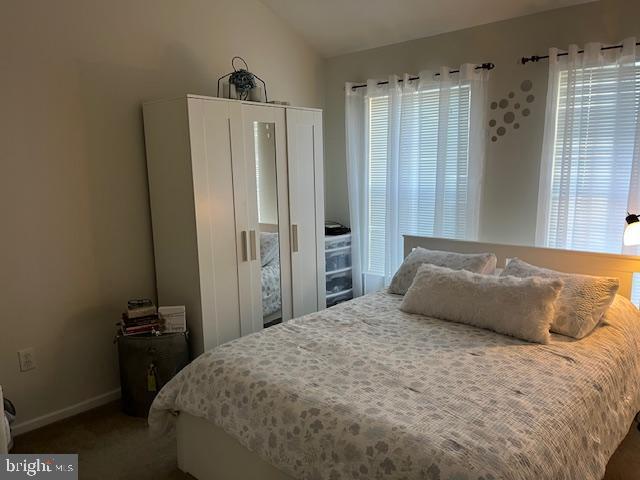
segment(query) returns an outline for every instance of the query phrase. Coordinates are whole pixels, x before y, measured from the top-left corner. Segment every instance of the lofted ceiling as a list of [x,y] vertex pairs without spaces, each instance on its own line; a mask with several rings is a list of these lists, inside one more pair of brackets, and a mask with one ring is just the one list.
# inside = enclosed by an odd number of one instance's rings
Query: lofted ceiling
[[526,15],[588,2],[594,0],[261,0],[279,16],[285,20],[321,54],[326,57],[407,41]]

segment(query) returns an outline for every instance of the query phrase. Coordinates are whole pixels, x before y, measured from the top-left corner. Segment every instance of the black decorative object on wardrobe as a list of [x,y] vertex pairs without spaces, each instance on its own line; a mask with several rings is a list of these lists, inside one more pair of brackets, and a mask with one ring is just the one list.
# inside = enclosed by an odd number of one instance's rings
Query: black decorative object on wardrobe
[[[221,82],[226,78],[228,78],[227,98],[232,99],[232,86],[235,93],[235,99],[240,100],[251,100],[268,102],[266,83],[257,75],[249,71],[247,62],[241,57],[236,56],[231,60],[233,71],[224,75],[218,79],[218,88],[217,95],[221,98]],[[257,90],[258,86],[256,80],[261,83],[264,91],[264,100],[261,99]],[[238,61],[244,63],[244,68],[239,68],[235,65]],[[222,86],[224,90],[224,84]]]

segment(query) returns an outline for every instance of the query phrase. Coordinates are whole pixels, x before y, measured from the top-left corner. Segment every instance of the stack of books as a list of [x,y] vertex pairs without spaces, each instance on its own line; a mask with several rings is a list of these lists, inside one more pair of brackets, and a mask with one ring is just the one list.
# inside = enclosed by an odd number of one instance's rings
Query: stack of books
[[157,309],[154,303],[148,299],[135,299],[128,302],[127,312],[122,314],[122,321],[120,325],[120,333],[123,335],[133,335],[158,332],[160,328]]

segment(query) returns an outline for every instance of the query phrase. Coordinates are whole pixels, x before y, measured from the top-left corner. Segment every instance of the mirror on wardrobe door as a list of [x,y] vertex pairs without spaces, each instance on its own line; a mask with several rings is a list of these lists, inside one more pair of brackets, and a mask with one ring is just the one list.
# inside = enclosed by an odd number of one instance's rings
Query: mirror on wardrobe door
[[263,317],[264,327],[281,323],[282,319],[281,300],[280,262],[277,185],[275,127],[275,123],[259,122],[253,122],[256,173],[256,180],[258,211],[258,231],[261,265],[261,288]]

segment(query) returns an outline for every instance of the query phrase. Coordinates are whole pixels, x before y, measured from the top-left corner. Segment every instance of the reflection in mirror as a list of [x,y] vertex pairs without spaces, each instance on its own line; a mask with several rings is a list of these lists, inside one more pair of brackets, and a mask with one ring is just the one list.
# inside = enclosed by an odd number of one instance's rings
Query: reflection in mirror
[[254,139],[259,230],[260,248],[263,322],[265,327],[282,322],[279,242],[276,161],[275,136],[275,123],[254,122]]

